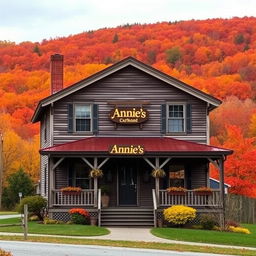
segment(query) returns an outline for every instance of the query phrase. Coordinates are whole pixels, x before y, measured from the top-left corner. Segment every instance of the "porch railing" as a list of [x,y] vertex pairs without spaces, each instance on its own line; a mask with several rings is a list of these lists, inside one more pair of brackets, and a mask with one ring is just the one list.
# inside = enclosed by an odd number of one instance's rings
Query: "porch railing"
[[159,190],[159,195],[158,204],[161,208],[161,206],[180,205],[192,206],[197,207],[203,206],[204,208],[205,206],[212,207],[221,207],[220,192],[219,190],[213,190],[211,195],[199,195],[192,190],[188,190],[185,194],[186,195],[174,195],[170,194],[165,190]]
[[77,205],[86,206],[94,206],[94,190],[92,189],[85,189],[87,190],[82,190],[81,193],[77,194],[75,194],[69,193],[71,194],[64,193],[60,190],[52,190],[52,201],[53,199],[52,205],[55,206],[79,206]]

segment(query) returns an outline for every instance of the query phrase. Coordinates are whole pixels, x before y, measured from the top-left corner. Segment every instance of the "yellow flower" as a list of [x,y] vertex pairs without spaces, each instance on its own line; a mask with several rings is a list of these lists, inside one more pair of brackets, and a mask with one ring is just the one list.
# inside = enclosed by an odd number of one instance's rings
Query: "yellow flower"
[[229,231],[237,233],[251,234],[251,232],[246,228],[239,227],[229,226]]
[[194,208],[181,205],[175,205],[173,206],[168,208],[163,211],[164,217],[165,220],[171,223],[176,224],[184,224],[189,221],[193,220],[196,216],[196,209],[194,209]]

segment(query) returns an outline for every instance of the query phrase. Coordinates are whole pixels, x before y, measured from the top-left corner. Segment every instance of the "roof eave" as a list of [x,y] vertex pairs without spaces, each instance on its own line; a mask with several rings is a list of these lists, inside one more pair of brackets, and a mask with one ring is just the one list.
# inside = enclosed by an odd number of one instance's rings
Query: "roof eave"
[[[161,152],[157,151],[155,152],[151,151],[149,152],[145,152],[145,155],[161,155],[180,156],[187,156],[185,157],[194,156],[192,157],[196,156],[203,157],[201,156],[208,157],[217,157],[230,155],[234,152],[231,150],[229,151],[220,151],[212,152],[198,151],[190,152],[192,151],[176,152]],[[109,152],[105,151],[47,151],[41,150],[39,151],[41,155],[74,155],[82,155],[86,154],[91,155],[96,155],[98,154],[118,157],[119,156],[125,156],[123,155],[110,155]],[[134,157],[138,157],[138,155],[134,155]]]
[[42,109],[41,100],[38,104],[36,109],[31,119],[32,124],[33,123],[36,123],[37,122],[41,120],[39,118],[42,111]]

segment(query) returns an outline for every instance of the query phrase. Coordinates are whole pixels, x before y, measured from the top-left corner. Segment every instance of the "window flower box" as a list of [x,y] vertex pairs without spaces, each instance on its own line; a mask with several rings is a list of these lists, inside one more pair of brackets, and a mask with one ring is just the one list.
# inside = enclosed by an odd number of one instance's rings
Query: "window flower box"
[[212,195],[212,189],[208,187],[200,187],[198,188],[197,188],[193,190],[195,194],[195,195],[199,195],[203,196],[204,195],[208,195],[206,196]]
[[63,194],[64,195],[80,195],[82,190],[80,187],[65,187],[61,189],[61,191]]
[[167,187],[167,191],[169,195],[184,195],[182,196],[186,195],[187,189],[186,189],[182,187],[169,187],[168,189]]

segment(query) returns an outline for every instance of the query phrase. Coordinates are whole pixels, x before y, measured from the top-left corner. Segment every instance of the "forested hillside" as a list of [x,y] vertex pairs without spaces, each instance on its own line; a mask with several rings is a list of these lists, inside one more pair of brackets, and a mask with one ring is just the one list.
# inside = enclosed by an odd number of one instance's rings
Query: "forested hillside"
[[[4,134],[4,151],[5,160],[4,165],[5,177],[22,165],[36,182],[38,179],[39,160],[38,151],[39,146],[38,139],[39,126],[30,124],[31,116],[39,100],[49,94],[49,58],[51,54],[60,53],[65,56],[65,87],[98,71],[128,56],[132,56],[160,70],[219,98],[223,100],[223,104],[211,114],[211,128],[212,144],[233,149],[236,151],[226,162],[226,177],[225,181],[231,184],[233,192],[256,197],[256,147],[255,143],[256,125],[256,18],[246,18],[220,19],[183,21],[170,23],[166,22],[154,24],[143,25],[137,24],[86,32],[72,36],[50,40],[44,40],[39,43],[25,42],[17,44],[0,40],[0,133]],[[214,169],[213,176],[217,176]]]

